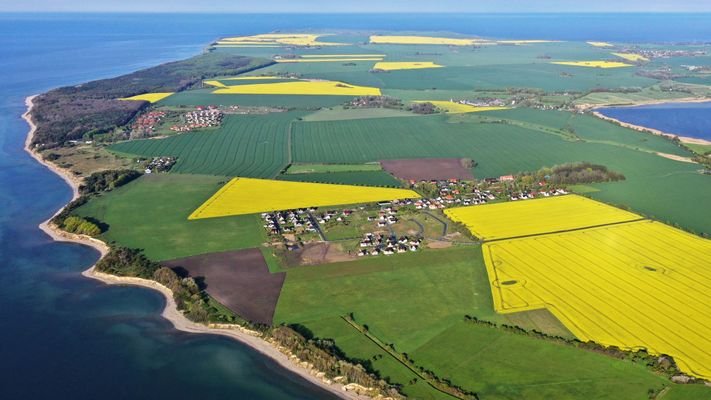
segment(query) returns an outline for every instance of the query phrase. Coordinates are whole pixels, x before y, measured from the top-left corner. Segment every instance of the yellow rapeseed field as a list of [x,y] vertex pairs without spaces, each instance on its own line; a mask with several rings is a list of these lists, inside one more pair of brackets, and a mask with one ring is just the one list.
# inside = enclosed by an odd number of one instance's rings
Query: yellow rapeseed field
[[387,71],[393,70],[414,69],[437,68],[444,67],[441,65],[436,64],[433,62],[379,62],[374,65],[373,69],[377,69]]
[[445,214],[453,220],[465,224],[470,231],[477,237],[483,240],[491,240],[562,231],[642,219],[639,215],[576,195],[560,196],[527,200],[512,201],[487,205],[479,205],[446,209]]
[[158,92],[154,93],[147,93],[143,94],[119,99],[122,100],[144,100],[153,103],[157,102],[173,94],[175,92]]
[[647,348],[652,354],[667,354],[673,357],[683,372],[706,379],[711,379],[711,242],[661,223],[645,220],[576,231],[485,243],[483,249],[496,311],[506,313],[547,308],[579,339],[627,349]]
[[638,61],[649,61],[649,59],[643,56],[638,54],[628,53],[611,53],[614,55],[629,61],[635,62]]
[[202,84],[216,87],[226,87],[228,86],[219,81],[215,80],[206,80],[202,82],[204,83]]
[[190,215],[188,219],[196,219],[258,213],[299,208],[368,203],[380,201],[411,198],[419,198],[418,194],[412,190],[374,187],[284,181],[246,178],[234,178],[224,186]]
[[588,41],[587,43],[592,46],[597,47],[614,47],[614,45],[606,42],[594,41]]
[[375,87],[371,87],[351,85],[336,81],[291,81],[285,82],[237,85],[217,89],[212,93],[219,94],[261,94],[294,95],[350,95],[354,96],[373,95],[381,95],[380,89]]
[[466,113],[475,112],[490,111],[510,109],[508,107],[496,106],[475,106],[464,104],[448,101],[424,100],[419,100],[415,103],[423,103],[427,102],[432,104],[450,114]]
[[327,35],[321,34],[290,34],[262,34],[250,36],[234,37],[223,38],[217,42],[217,45],[252,45],[256,46],[273,45],[308,46],[333,46],[342,45],[342,43],[322,42],[317,39]]
[[630,67],[634,65],[622,62],[610,61],[605,61],[599,60],[597,61],[566,61],[552,62],[552,64],[563,65],[584,67],[603,68],[611,68]]
[[233,77],[220,79],[223,80],[263,80],[284,79],[291,79],[281,76],[242,76],[238,77]]

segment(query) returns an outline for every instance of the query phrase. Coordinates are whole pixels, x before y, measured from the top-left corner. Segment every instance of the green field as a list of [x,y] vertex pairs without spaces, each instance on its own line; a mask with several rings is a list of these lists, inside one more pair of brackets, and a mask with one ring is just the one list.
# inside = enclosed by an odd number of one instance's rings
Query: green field
[[344,172],[371,171],[381,171],[382,167],[377,163],[372,163],[368,164],[294,164],[290,165],[285,174],[323,173]]
[[669,383],[665,378],[655,375],[642,366],[571,347],[469,323],[459,322],[441,332],[424,345],[409,353],[414,361],[428,369],[443,372],[453,383],[478,393],[482,399],[536,400],[581,398],[588,399],[604,399],[647,400],[649,388],[658,390]]
[[402,182],[386,172],[382,171],[359,171],[353,172],[348,171],[344,172],[320,173],[277,175],[277,179],[282,180],[306,182],[328,183],[369,186],[398,187],[402,187]]
[[78,215],[95,218],[108,225],[108,230],[100,238],[127,247],[144,249],[145,255],[154,260],[165,260],[206,253],[247,248],[259,246],[266,238],[259,215],[252,215],[188,221],[187,216],[214,193],[229,178],[208,176],[171,174],[155,174],[146,176],[94,199],[77,210]]
[[215,88],[207,89],[191,90],[174,94],[159,102],[160,105],[173,106],[196,106],[200,105],[245,106],[257,106],[280,107],[292,109],[315,110],[324,107],[331,107],[344,104],[353,98],[348,96],[295,95],[252,95],[230,94],[212,94]]
[[473,174],[479,178],[536,170],[544,166],[580,161],[599,163],[624,174],[627,181],[590,185],[601,191],[591,194],[594,198],[631,208],[646,215],[698,232],[711,232],[711,213],[699,213],[698,202],[711,202],[711,186],[707,185],[708,177],[698,173],[699,166],[658,157],[654,152],[660,152],[686,156],[691,154],[665,138],[639,133],[590,116],[562,112],[525,109],[508,110],[452,116],[436,115],[417,118],[388,118],[351,121],[296,122],[293,127],[293,157],[296,162],[327,163],[362,163],[386,159],[442,157],[468,157],[478,162]]
[[692,150],[698,154],[704,155],[706,154],[711,153],[711,145],[703,145],[697,144],[685,143],[684,145]]
[[120,143],[112,146],[108,149],[119,153],[145,157],[166,156],[177,156],[177,162],[171,171],[178,173],[205,174],[227,176],[259,177],[264,178],[276,176],[288,163],[288,135],[291,122],[302,114],[295,112],[287,112],[262,115],[230,115],[226,116],[221,127],[215,130],[187,133],[163,139],[138,140]]
[[345,109],[342,107],[334,107],[332,108],[325,108],[303,117],[302,120],[307,121],[322,121],[345,120],[351,120],[375,118],[400,117],[415,116],[417,115],[405,110],[382,108],[351,108]]
[[[412,373],[342,320],[340,316],[353,313],[358,324],[367,324],[370,332],[385,343],[393,343],[396,351],[408,353],[417,365],[434,371],[464,388],[478,392],[484,399],[543,399],[558,398],[645,399],[649,388],[659,389],[667,382],[637,365],[569,347],[462,322],[465,314],[502,323],[510,323],[506,318],[493,312],[488,282],[478,246],[433,250],[390,258],[380,257],[342,263],[289,270],[275,316],[275,321],[302,325],[317,337],[335,339],[338,346],[350,358],[372,360],[374,355],[380,354],[384,357],[372,361],[372,366],[382,376],[404,385],[403,391],[414,398],[429,399],[447,398],[421,383],[412,385]],[[413,318],[417,328],[413,329]]]
[[[559,112],[544,112],[533,110],[498,111],[451,117],[439,115],[416,118],[386,118],[352,121],[296,122],[293,126],[293,157],[296,162],[313,163],[366,163],[384,159],[450,157],[469,157],[478,163],[475,173],[480,178],[537,169],[543,166],[582,160],[594,161],[619,148],[630,150],[660,151],[673,154],[688,155],[684,150],[661,138],[637,133],[591,117]],[[579,138],[568,138],[561,130],[571,125]],[[497,124],[503,117],[511,121]],[[494,121],[488,124],[483,118]]]
[[[387,340],[395,341],[401,351],[412,351],[425,343],[433,336],[462,319],[465,314],[475,315],[488,320],[505,321],[494,312],[480,247],[473,246],[439,250],[431,250],[388,257],[370,257],[357,261],[289,269],[274,318],[275,322],[301,323],[307,325],[311,321],[340,316],[353,311],[359,320],[368,321],[373,327],[373,333]],[[417,329],[412,329],[412,317],[417,315]]]

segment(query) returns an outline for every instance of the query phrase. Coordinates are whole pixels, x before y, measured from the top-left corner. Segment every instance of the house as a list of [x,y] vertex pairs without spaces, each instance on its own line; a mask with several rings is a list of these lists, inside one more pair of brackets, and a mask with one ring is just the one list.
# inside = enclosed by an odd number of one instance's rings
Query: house
[[498,178],[499,181],[503,182],[510,181],[514,181],[514,176],[512,175],[503,175]]

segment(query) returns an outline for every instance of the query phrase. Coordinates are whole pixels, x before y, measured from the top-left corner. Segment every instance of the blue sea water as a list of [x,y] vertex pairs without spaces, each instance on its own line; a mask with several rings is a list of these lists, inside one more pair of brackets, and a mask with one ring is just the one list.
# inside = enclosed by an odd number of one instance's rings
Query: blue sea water
[[70,190],[60,179],[35,162],[21,149],[28,127],[19,117],[24,111],[23,98],[52,88],[124,73],[161,62],[183,58],[196,53],[218,36],[230,34],[252,34],[274,30],[321,28],[448,31],[506,38],[630,41],[711,41],[711,15],[627,15],[461,15],[194,15],[0,14],[0,399],[70,398],[79,399],[173,398],[178,399],[326,399],[334,397],[277,367],[274,363],[241,344],[222,338],[176,332],[159,314],[165,302],[157,293],[139,288],[109,287],[81,277],[80,272],[95,262],[99,254],[83,246],[53,242],[36,227],[70,199]]
[[711,101],[701,103],[669,103],[629,107],[610,107],[598,109],[602,114],[628,123],[655,129],[665,132],[687,137],[711,140]]

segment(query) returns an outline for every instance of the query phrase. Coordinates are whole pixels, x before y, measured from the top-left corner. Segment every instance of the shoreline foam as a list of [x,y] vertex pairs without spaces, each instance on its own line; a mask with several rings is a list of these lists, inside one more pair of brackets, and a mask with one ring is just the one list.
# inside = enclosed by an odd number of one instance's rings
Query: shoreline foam
[[[248,330],[238,325],[203,325],[189,320],[178,309],[171,290],[155,281],[133,277],[121,277],[95,271],[95,264],[81,273],[85,277],[97,280],[109,285],[124,285],[137,286],[157,291],[164,296],[166,303],[161,316],[170,322],[176,330],[191,333],[218,335],[234,339],[276,362],[283,368],[295,374],[309,382],[343,399],[359,400],[368,399],[372,397],[356,393],[363,387],[353,384],[342,385],[326,380],[322,373],[310,367],[307,363],[301,362],[295,357],[282,351],[277,345],[261,338],[259,332]],[[37,161],[63,179],[72,189],[72,201],[78,198],[81,181],[67,170],[43,159],[40,154],[33,150],[31,144],[37,127],[32,120],[31,115],[35,94],[24,99],[28,110],[21,117],[31,126],[24,144],[24,150]],[[62,211],[66,204],[48,219],[40,224],[39,228],[55,241],[74,243],[89,246],[100,252],[99,262],[110,250],[106,242],[87,236],[68,233],[51,224],[51,219]]]

